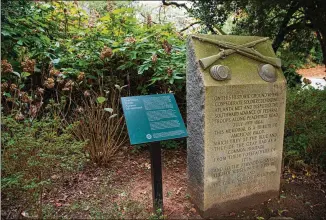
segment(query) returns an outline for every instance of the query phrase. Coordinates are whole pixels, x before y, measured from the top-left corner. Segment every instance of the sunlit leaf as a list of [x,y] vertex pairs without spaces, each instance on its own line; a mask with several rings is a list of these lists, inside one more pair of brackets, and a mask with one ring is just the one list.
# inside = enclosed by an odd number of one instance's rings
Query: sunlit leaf
[[143,74],[144,71],[148,70],[150,66],[147,64],[143,64],[145,65],[141,65],[138,69],[138,74]]
[[184,79],[184,77],[177,76],[173,76],[174,79]]
[[97,98],[97,101],[100,105],[101,104],[106,101],[106,98],[101,96]]
[[41,72],[41,70],[35,66],[34,68],[34,72]]
[[18,40],[20,41],[17,41],[18,46],[19,45],[23,45],[23,41],[22,40]]
[[9,32],[6,30],[2,30],[1,33],[3,36],[11,36],[10,32]]
[[99,19],[102,21],[109,21],[111,19],[109,13],[108,15],[104,16],[101,18]]
[[14,71],[15,72],[13,72],[16,76],[21,77],[19,73]]
[[56,58],[58,59],[54,59],[53,58],[52,63],[56,65],[57,64],[60,62],[60,58]]
[[31,73],[27,72],[22,72],[21,75],[22,79],[23,78],[27,77],[31,75]]

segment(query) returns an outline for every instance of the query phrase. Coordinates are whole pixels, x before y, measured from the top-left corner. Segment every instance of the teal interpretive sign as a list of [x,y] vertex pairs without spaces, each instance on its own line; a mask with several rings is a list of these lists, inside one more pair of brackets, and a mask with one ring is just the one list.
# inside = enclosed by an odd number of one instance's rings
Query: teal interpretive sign
[[122,105],[127,125],[128,132],[131,144],[137,144],[146,143],[178,138],[187,137],[187,131],[177,105],[173,94],[158,94],[156,95],[135,96],[125,97],[121,97]]

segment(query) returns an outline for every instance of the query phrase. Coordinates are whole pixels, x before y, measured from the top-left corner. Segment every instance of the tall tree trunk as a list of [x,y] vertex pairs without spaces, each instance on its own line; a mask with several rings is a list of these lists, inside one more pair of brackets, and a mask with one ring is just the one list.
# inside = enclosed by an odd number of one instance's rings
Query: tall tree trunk
[[[326,68],[326,30],[323,34],[321,31],[317,31],[317,37],[320,43],[323,55],[323,62],[325,66],[325,70]],[[326,70],[325,71],[326,73]]]
[[273,50],[276,52],[281,45],[289,31],[287,27],[293,15],[298,9],[298,3],[295,1],[293,1],[290,6],[285,17],[284,18],[280,27],[277,35],[274,40],[272,44]]
[[323,62],[326,69],[326,12],[325,14],[326,6],[326,1],[324,0],[312,0],[305,2],[305,11],[307,19],[311,20],[311,25],[314,30],[316,31],[317,37],[320,43],[323,55]]

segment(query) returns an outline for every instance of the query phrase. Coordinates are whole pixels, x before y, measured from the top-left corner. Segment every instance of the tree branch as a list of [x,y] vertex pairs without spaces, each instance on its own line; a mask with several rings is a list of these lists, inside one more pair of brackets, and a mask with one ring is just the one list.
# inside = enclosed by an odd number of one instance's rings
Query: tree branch
[[226,33],[222,30],[223,29],[219,27],[216,25],[212,25],[216,28],[214,29],[217,29],[218,34],[221,35],[226,35]]
[[[187,10],[187,12],[190,12],[191,9],[187,7],[185,3],[169,2],[165,1],[167,0],[162,0],[163,5],[164,5],[168,6],[173,5],[179,8],[181,7]],[[206,26],[212,33],[213,34],[217,34],[217,33],[214,29],[212,25],[209,23],[203,22]]]
[[275,38],[272,45],[274,51],[276,52],[281,45],[285,38],[286,34],[288,34],[288,32],[287,27],[293,15],[298,9],[298,2],[294,2],[296,1],[292,2],[285,16],[279,29],[278,33]]
[[286,34],[290,33],[290,32],[298,29],[303,28],[306,26],[308,27],[308,24],[306,23],[300,22],[298,23],[297,23],[287,26],[285,32]]
[[179,32],[182,32],[197,24],[202,23],[199,21],[192,23],[188,26],[180,30]]
[[187,4],[183,3],[180,4],[176,2],[166,2],[166,0],[162,0],[163,5],[164,5],[168,6],[173,5],[179,8],[181,7],[187,9],[185,10],[189,11],[189,8],[185,5]]
[[[147,19],[147,17],[142,13],[139,14],[144,18]],[[153,24],[159,24],[156,22],[152,21]],[[146,22],[147,21],[143,22],[146,23]]]
[[317,33],[317,38],[319,41],[320,42],[323,55],[323,62],[325,66],[325,73],[326,71],[326,38],[323,36],[322,35],[320,31],[315,32]]
[[217,34],[217,32],[216,32],[211,24],[208,24],[206,23],[207,28],[214,34]]

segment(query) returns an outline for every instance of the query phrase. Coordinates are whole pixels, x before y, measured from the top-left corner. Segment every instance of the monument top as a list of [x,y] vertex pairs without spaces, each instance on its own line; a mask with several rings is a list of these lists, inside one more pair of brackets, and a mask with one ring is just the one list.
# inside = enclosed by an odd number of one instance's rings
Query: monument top
[[[207,87],[221,85],[236,85],[259,84],[277,81],[278,82],[285,82],[285,78],[282,73],[280,68],[281,64],[279,59],[276,56],[271,45],[271,42],[266,38],[254,36],[207,35],[198,34],[194,35],[191,35],[188,40],[192,41],[189,45],[193,46],[194,54],[197,60],[196,61],[200,67],[203,74],[204,84]],[[216,65],[221,65],[228,68],[231,80],[224,80],[218,81],[210,75],[211,68],[215,66],[214,72],[216,72]],[[264,72],[266,63],[268,67],[273,66],[275,70],[275,78],[269,80],[268,76],[263,78],[260,73]]]

